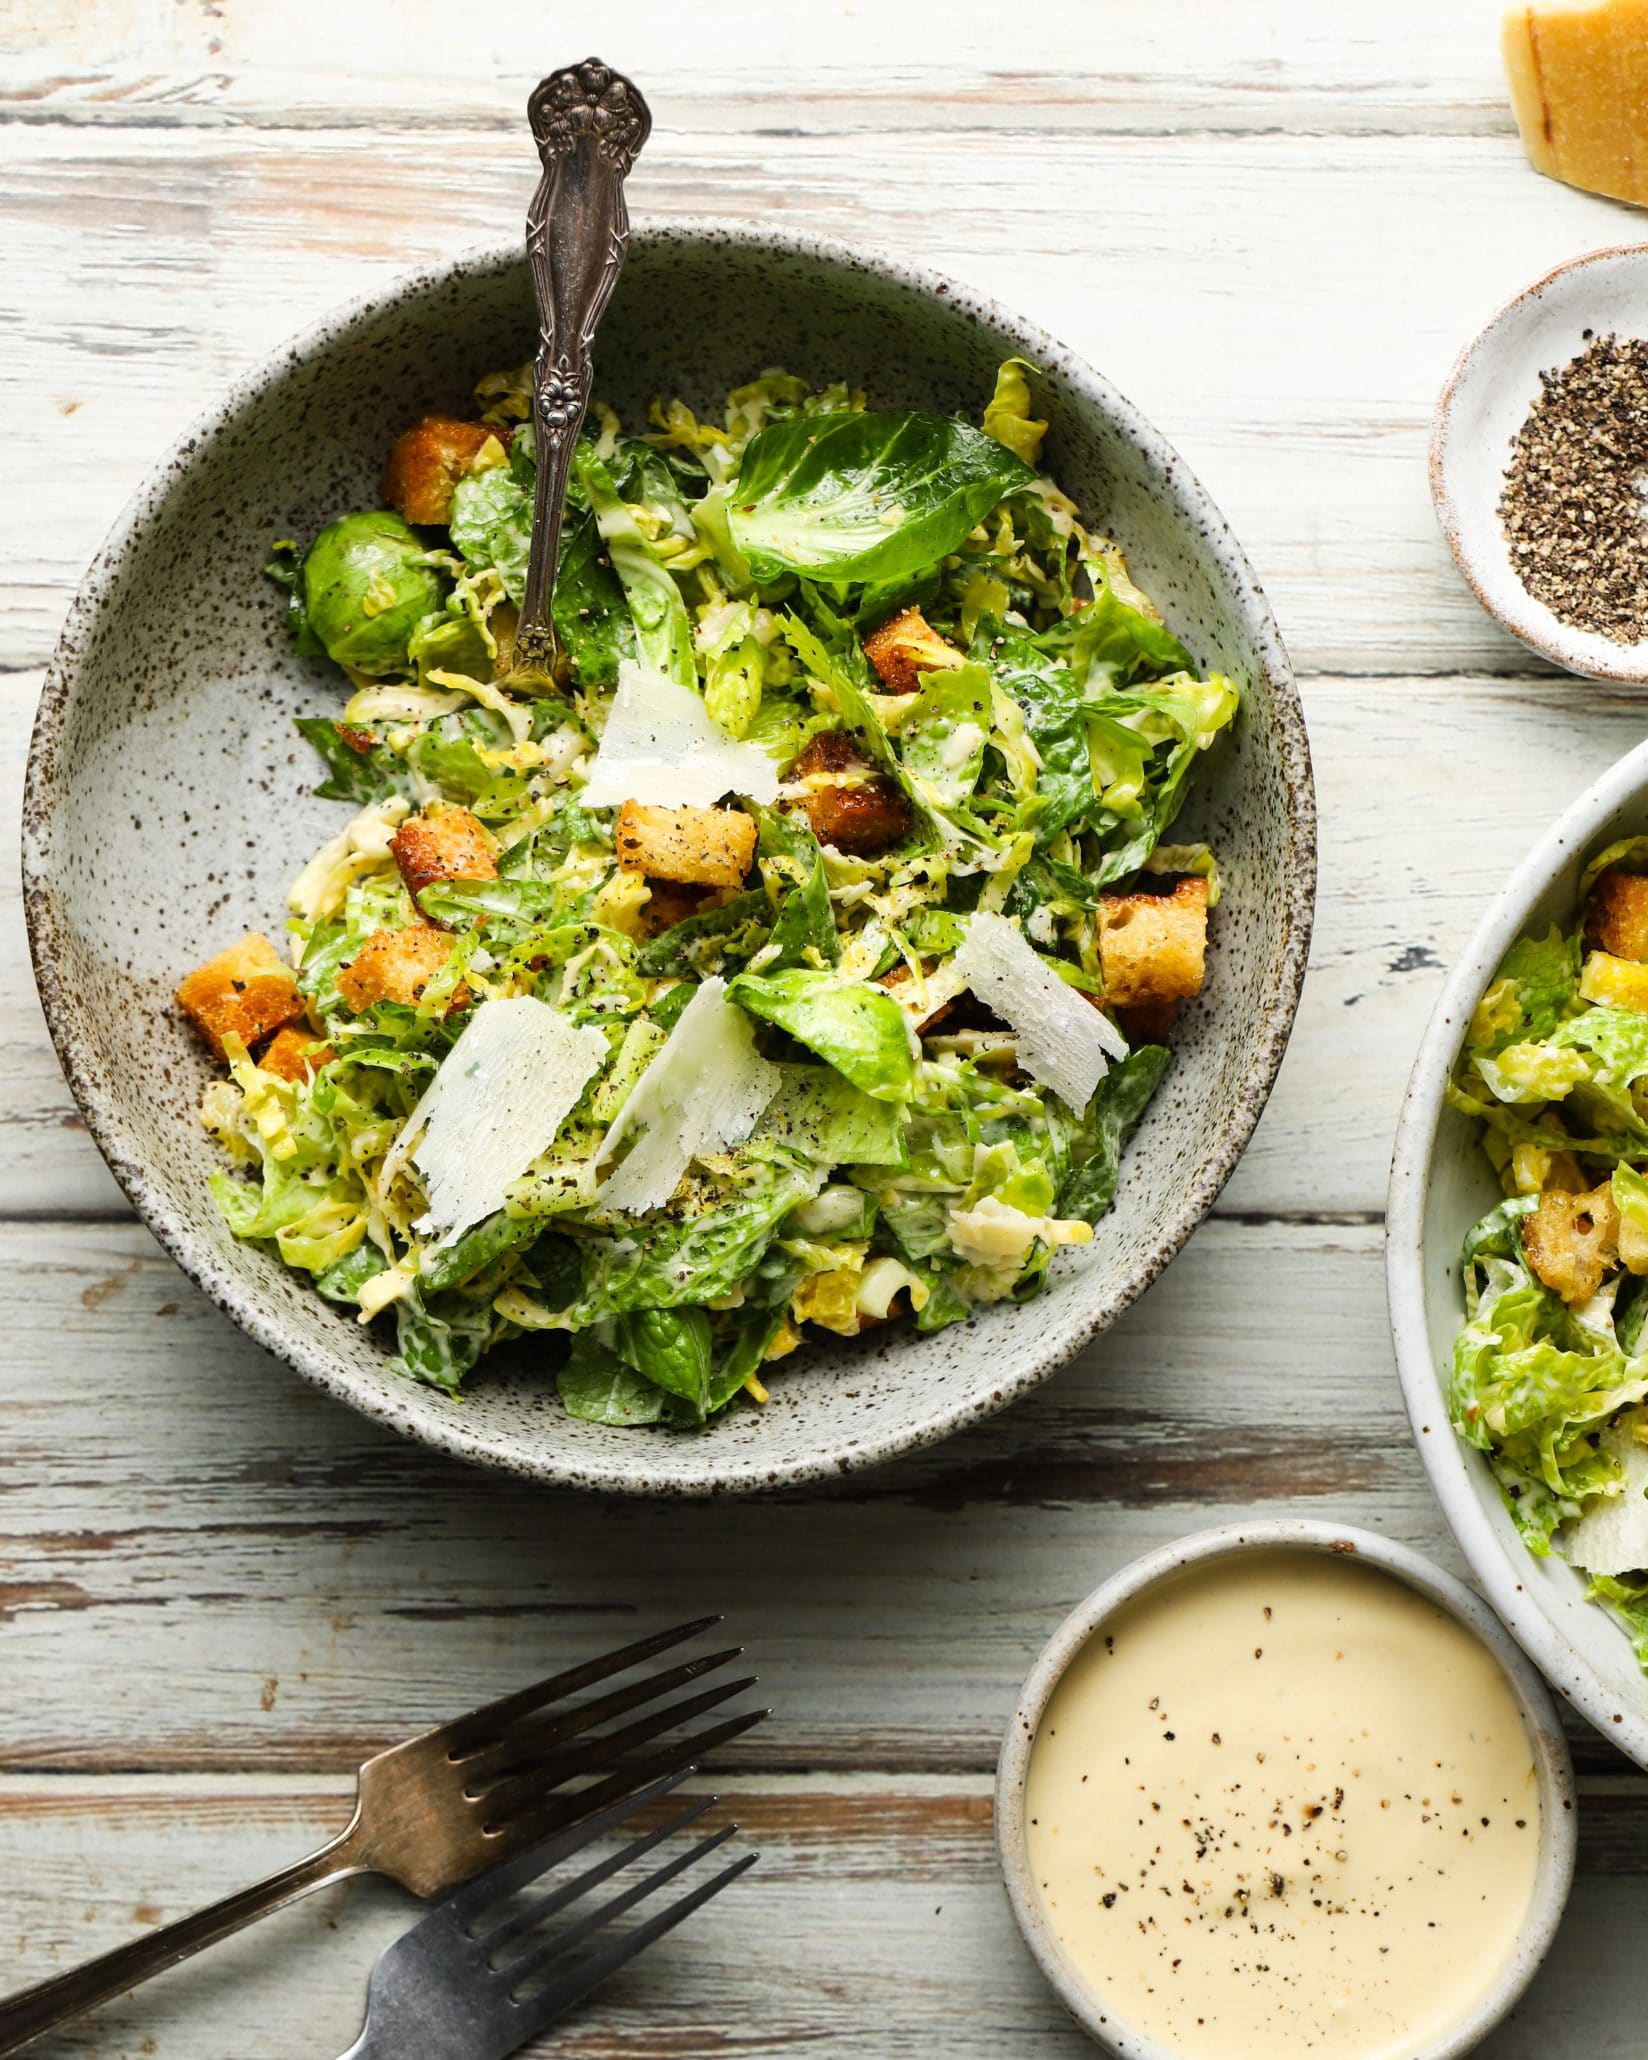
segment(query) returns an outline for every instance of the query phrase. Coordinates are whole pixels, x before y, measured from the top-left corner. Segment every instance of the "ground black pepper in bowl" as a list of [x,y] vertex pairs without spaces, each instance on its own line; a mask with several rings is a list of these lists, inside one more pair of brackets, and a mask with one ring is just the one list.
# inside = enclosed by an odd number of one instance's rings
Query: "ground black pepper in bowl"
[[1526,590],[1568,626],[1626,645],[1648,639],[1648,507],[1643,488],[1648,469],[1648,340],[1586,333],[1587,348],[1565,366],[1541,372],[1541,392],[1514,440],[1498,510],[1515,571]]

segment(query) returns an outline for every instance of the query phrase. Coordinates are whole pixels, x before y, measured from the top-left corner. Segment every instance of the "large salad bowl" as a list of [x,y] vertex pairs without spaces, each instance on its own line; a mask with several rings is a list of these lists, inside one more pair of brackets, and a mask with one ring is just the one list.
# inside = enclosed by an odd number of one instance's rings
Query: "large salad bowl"
[[339,805],[314,798],[316,771],[292,718],[338,708],[336,674],[291,649],[279,593],[259,576],[274,539],[310,536],[341,509],[370,504],[385,448],[422,409],[461,406],[477,373],[528,356],[533,338],[531,286],[518,249],[471,254],[344,308],[243,381],[187,434],[122,516],[72,610],[43,695],[28,777],[24,859],[30,929],[41,993],[66,1072],[92,1133],[135,1206],[175,1259],[255,1338],[324,1389],[404,1433],[473,1460],[553,1481],[626,1492],[703,1494],[824,1478],[937,1439],[1021,1395],[1107,1325],[1155,1279],[1214,1200],[1253,1131],[1285,1047],[1305,966],[1314,876],[1314,806],[1304,724],[1273,617],[1229,531],[1171,449],[1100,377],[1035,328],[946,280],[799,236],[678,224],[638,231],[599,341],[598,391],[632,419],[659,390],[705,404],[769,365],[868,388],[874,405],[977,411],[1003,357],[1018,353],[1038,367],[1050,471],[1126,549],[1131,569],[1201,665],[1230,673],[1244,694],[1235,729],[1210,753],[1178,836],[1212,841],[1223,871],[1205,991],[1180,1021],[1173,1066],[1131,1148],[1116,1207],[1035,1303],[999,1306],[931,1337],[902,1326],[799,1357],[764,1408],[739,1408],[700,1433],[624,1433],[568,1418],[530,1341],[498,1356],[459,1401],[394,1374],[376,1337],[225,1228],[206,1185],[217,1160],[195,1110],[210,1065],[171,1004],[179,974],[241,930],[278,928],[293,859],[335,833]]

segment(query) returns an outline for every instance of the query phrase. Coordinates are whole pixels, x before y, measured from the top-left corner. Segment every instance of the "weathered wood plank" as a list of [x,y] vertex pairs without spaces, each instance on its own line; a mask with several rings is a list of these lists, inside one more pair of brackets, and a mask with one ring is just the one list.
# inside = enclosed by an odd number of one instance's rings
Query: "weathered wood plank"
[[[1040,1644],[1073,1602],[1129,1557],[1190,1529],[1263,1510],[1327,1514],[1389,1530],[1458,1564],[1409,1442],[1391,1365],[1377,1228],[1212,1223],[1118,1328],[1015,1411],[929,1452],[816,1495],[718,1505],[650,1505],[559,1495],[465,1469],[358,1420],[254,1348],[186,1284],[136,1225],[0,1226],[0,1275],[16,1284],[0,1378],[0,1673],[9,1691],[0,1767],[95,1769],[346,1767],[380,1742],[643,1629],[720,1608],[750,1653],[777,1714],[750,1743],[748,1763],[779,1768],[987,1768],[1017,1686]],[[120,1694],[88,1693],[88,1669]]]
[[[1382,1207],[1392,1128],[1409,1066],[1447,965],[1532,834],[1644,732],[1648,693],[1551,680],[1314,680],[1306,682],[1322,823],[1321,893],[1311,970],[1295,1035],[1273,1102],[1220,1207],[1227,1212],[1362,1213]],[[14,872],[0,878],[0,1213],[39,1215],[119,1209],[120,1197],[72,1109],[44,1031],[27,966]],[[14,821],[35,679],[0,680],[0,809]],[[271,912],[248,909],[248,925]]]
[[1417,1046],[1449,969],[1493,897],[1540,830],[1644,734],[1648,689],[1611,691],[1564,677],[1514,682],[1440,680],[1306,682],[1319,813],[1320,870],[1310,969],[1293,1037],[1271,1104],[1220,1205],[1225,1210],[1293,1208],[1331,1211],[1382,1210],[1395,1124]]
[[[1020,1943],[995,1871],[987,1778],[831,1780],[734,1776],[716,1781],[723,1805],[762,1856],[756,1872],[618,1978],[534,2051],[601,2060],[811,2051],[904,2059],[933,2052],[939,2026],[946,2053],[1080,2055],[1092,2049],[1068,2023]],[[259,1780],[19,1781],[0,1784],[0,1869],[6,1881],[7,1980],[37,1980],[297,1856],[343,1822],[348,1792],[340,1783]],[[355,1882],[304,1903],[157,1982],[79,2030],[41,2043],[41,2060],[95,2060],[162,2051],[171,2060],[251,2060],[342,2051],[357,2031],[372,1958],[416,1917],[417,1906],[386,1883]],[[1555,1953],[1509,2026],[1481,2050],[1492,2060],[1538,2060],[1570,2049],[1576,2023],[1584,2023],[1586,2051],[1616,2060],[1640,2052],[1640,2003],[1633,1960],[1620,1944],[1648,1919],[1648,1787],[1587,1793],[1581,1881]]]
[[[1242,11],[1208,0],[1147,9],[1059,0],[1040,14],[1034,38],[1014,36],[999,15],[920,0],[867,17],[838,1],[780,15],[752,0],[724,0],[710,13],[642,0],[600,22],[600,51],[644,83],[660,127],[820,133],[1071,128],[1131,132],[1169,128],[1474,131],[1509,126],[1496,46],[1498,0],[1463,0],[1444,11],[1402,0],[1367,15],[1325,14],[1306,0]],[[229,0],[208,10],[152,8],[135,0],[100,0],[65,19],[55,7],[13,6],[4,40],[10,62],[3,105],[14,119],[70,121],[360,126],[395,119],[446,129],[514,125],[528,83],[573,47],[524,10],[500,8],[456,37],[436,0],[366,0],[343,13],[319,0],[289,0],[276,17],[252,0]]]
[[[1510,137],[1346,136],[1329,149],[1303,135],[996,137],[985,151],[949,134],[729,135],[678,132],[659,136],[635,174],[636,213],[758,214],[907,252],[991,290],[1089,354],[1176,442],[1244,538],[1304,670],[1390,674],[1527,671],[1526,655],[1487,620],[1456,576],[1431,519],[1422,461],[1432,400],[1455,352],[1499,300],[1574,248],[1635,234],[1618,210],[1533,176]],[[0,514],[0,666],[42,662],[71,589],[121,501],[187,419],[233,374],[339,300],[446,249],[516,234],[534,169],[514,136],[463,131],[439,141],[405,132],[14,127],[0,130],[0,165],[19,306],[0,380],[10,459],[32,488]],[[1416,272],[1412,223],[1450,261]]]

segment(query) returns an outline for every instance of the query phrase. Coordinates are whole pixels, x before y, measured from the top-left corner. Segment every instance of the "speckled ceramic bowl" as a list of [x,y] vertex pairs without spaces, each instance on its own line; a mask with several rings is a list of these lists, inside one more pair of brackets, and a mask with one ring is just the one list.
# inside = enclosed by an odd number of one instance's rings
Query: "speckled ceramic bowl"
[[1407,1546],[1377,1534],[1324,1521],[1286,1519],[1208,1529],[1163,1546],[1124,1567],[1077,1606],[1050,1638],[1022,1688],[999,1755],[994,1810],[998,1854],[1012,1911],[1037,1964],[1078,2024],[1119,2060],[1176,2060],[1173,2051],[1127,2022],[1072,1964],[1042,1905],[1027,1854],[1025,1788],[1036,1733],[1054,1689],[1077,1654],[1124,1606],[1192,1567],[1239,1554],[1284,1551],[1351,1555],[1410,1587],[1456,1619],[1487,1648],[1505,1674],[1526,1728],[1541,1804],[1540,1841],[1532,1899],[1519,1933],[1468,2013],[1406,2053],[1403,2060],[1463,2060],[1510,2011],[1532,1979],[1556,1935],[1572,1884],[1578,1843],[1573,1764],[1555,1707],[1542,1680],[1486,1606],[1459,1581]]
[[1211,753],[1181,832],[1214,840],[1228,887],[1214,920],[1207,992],[1184,1016],[1179,1058],[1132,1148],[1117,1208],[1039,1302],[994,1310],[928,1339],[900,1328],[856,1344],[811,1350],[775,1381],[769,1407],[734,1411],[701,1435],[614,1431],[571,1420],[524,1354],[481,1371],[460,1403],[391,1375],[379,1340],[224,1229],[205,1186],[215,1155],[193,1112],[210,1066],[170,1003],[179,973],[248,928],[278,929],[294,867],[343,820],[339,806],[312,798],[315,768],[291,718],[339,706],[336,674],[292,652],[279,595],[259,573],[273,538],[309,536],[340,511],[372,503],[387,444],[423,408],[462,406],[478,373],[528,356],[534,332],[526,267],[515,249],[467,256],[345,308],[244,380],[189,432],[123,514],[72,610],[45,686],[29,770],[23,843],[28,912],[39,985],[60,1056],[90,1128],[123,1187],[167,1249],[249,1333],[323,1388],[399,1430],[466,1457],[552,1481],[642,1493],[708,1493],[819,1479],[937,1439],[1025,1393],[1104,1327],[1155,1278],[1214,1200],[1254,1128],[1282,1056],[1305,964],[1313,892],[1314,802],[1302,716],[1272,615],[1229,531],[1171,449],[1103,380],[1049,336],[947,280],[798,236],[679,225],[639,229],[598,343],[598,390],[634,421],[658,390],[708,405],[770,364],[864,385],[879,405],[977,409],[1001,356],[1019,352],[1042,367],[1050,469],[1126,547],[1135,573],[1201,662],[1231,671],[1246,690],[1235,731]]

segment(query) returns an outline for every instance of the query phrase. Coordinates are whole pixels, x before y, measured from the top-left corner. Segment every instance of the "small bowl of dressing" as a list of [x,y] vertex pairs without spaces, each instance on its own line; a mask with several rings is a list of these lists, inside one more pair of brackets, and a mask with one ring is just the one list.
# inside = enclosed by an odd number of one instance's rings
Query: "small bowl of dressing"
[[1135,1561],[1087,1598],[1048,1642],[1024,1686],[998,1761],[995,1828],[1009,1899],[1034,1958],[1073,2016],[1096,2040],[1129,2060],[1265,2060],[1282,2051],[1324,2060],[1449,2060],[1472,2049],[1516,2002],[1551,1944],[1571,1886],[1577,1837],[1571,1760],[1545,1684],[1492,1614],[1467,1588],[1407,1548],[1360,1529],[1286,1520],[1208,1530]]

